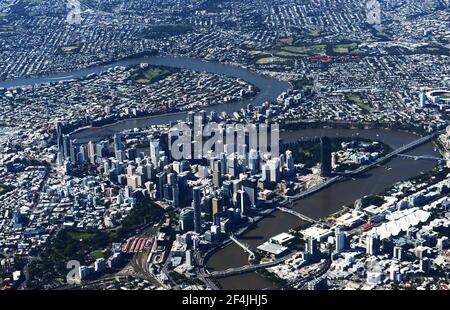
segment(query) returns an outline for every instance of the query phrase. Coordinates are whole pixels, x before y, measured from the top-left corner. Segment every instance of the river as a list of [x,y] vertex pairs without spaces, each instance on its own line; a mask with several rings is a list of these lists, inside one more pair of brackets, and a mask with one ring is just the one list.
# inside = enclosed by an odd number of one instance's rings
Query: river
[[[327,216],[340,210],[345,205],[353,204],[356,200],[365,196],[382,192],[393,184],[410,178],[431,170],[437,164],[429,161],[414,161],[396,158],[382,166],[371,170],[353,180],[337,183],[319,192],[298,201],[294,204],[293,209],[312,218],[317,219]],[[319,137],[325,135],[332,137],[336,136],[345,137],[362,137],[381,141],[389,145],[394,149],[417,139],[416,135],[404,132],[381,130],[351,130],[313,129],[282,133],[281,138],[286,142],[293,142],[305,138]],[[299,226],[302,222],[294,216],[279,211],[272,213],[270,217],[259,222],[255,228],[247,232],[240,238],[253,249],[269,238],[277,234]],[[228,268],[241,266],[248,263],[248,256],[238,245],[232,244],[211,256],[208,262],[208,268],[215,270],[224,270]],[[255,289],[274,288],[273,284],[255,273],[247,274],[220,279],[221,286],[226,289]],[[422,155],[426,154],[437,155],[432,143],[426,143],[407,154]]]
[[[338,211],[345,205],[353,204],[355,200],[364,196],[381,192],[396,182],[408,179],[430,170],[435,166],[435,162],[425,161],[414,161],[396,158],[381,167],[373,169],[355,179],[335,184],[295,203],[294,209],[310,217],[318,219]],[[226,75],[242,79],[257,86],[260,91],[255,98],[236,103],[226,104],[205,108],[211,110],[230,112],[236,111],[250,103],[258,105],[265,101],[270,101],[276,99],[278,95],[291,87],[288,83],[255,74],[245,69],[216,63],[180,57],[157,57],[142,57],[117,62],[110,65],[93,67],[68,73],[60,73],[44,77],[0,82],[0,87],[8,87],[32,85],[81,78],[93,73],[98,74],[116,66],[128,66],[141,63],[145,63],[175,67]],[[314,129],[289,132],[283,132],[280,137],[286,142],[293,142],[303,138],[319,137],[325,135],[332,137],[337,136],[346,137],[357,136],[381,141],[389,145],[394,149],[419,138],[415,135],[405,132],[382,130],[350,130]],[[103,138],[121,130],[146,127],[153,124],[163,124],[185,118],[185,113],[177,113],[126,120],[96,128],[87,128],[76,131],[72,136],[81,142]],[[260,221],[254,229],[250,230],[243,235],[242,239],[253,248],[257,247],[270,237],[279,233],[284,232],[301,224],[300,220],[286,213],[274,212],[268,217]],[[236,245],[232,244],[214,254],[208,262],[208,268],[218,270],[246,265],[248,256]],[[273,284],[255,273],[247,274],[220,279],[220,283],[224,289],[255,289],[274,288]],[[410,154],[433,155],[437,154],[432,144],[428,143],[410,152]]]

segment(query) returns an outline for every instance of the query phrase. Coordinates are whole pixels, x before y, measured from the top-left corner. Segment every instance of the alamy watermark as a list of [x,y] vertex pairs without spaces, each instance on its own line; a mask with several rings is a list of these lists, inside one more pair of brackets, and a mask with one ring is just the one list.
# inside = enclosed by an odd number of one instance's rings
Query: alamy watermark
[[279,156],[279,124],[273,124],[221,124],[214,122],[204,123],[202,116],[195,116],[194,120],[193,127],[186,123],[180,123],[172,127],[170,130],[171,141],[170,146],[170,154],[174,160],[191,159],[211,159],[218,158],[223,154],[229,156],[248,156],[253,157],[258,153],[268,158],[275,158]]
[[66,280],[69,285],[71,285],[76,284],[80,282],[80,269],[81,265],[79,261],[75,260],[72,260],[68,262],[67,261],[66,268],[70,270],[69,271],[66,276]]

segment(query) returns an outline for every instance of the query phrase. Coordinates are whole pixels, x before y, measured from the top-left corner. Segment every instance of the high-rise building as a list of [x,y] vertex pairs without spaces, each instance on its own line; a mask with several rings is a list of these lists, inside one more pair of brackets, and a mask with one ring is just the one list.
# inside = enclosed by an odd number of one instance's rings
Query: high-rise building
[[200,233],[202,232],[201,223],[201,195],[200,190],[201,192],[201,187],[194,187],[193,190],[193,197],[192,206],[194,210],[194,228],[195,232]]
[[221,165],[220,161],[216,160],[213,163],[213,183],[214,185],[219,187],[222,186],[222,180],[221,169]]
[[212,203],[212,219],[214,220],[215,215],[221,212],[222,212],[221,198],[217,197],[213,197],[212,200],[211,205]]
[[321,176],[325,177],[330,176],[332,171],[331,164],[332,159],[331,158],[331,143],[329,138],[327,137],[322,137],[320,141],[321,151]]
[[427,257],[425,257],[420,260],[419,266],[420,271],[426,274],[428,274],[430,272],[431,268],[431,260]]
[[114,133],[114,151],[117,152],[122,150],[121,135],[120,133],[116,133],[115,135]]
[[293,173],[295,169],[294,164],[294,158],[292,152],[293,151],[287,150],[286,153],[286,166],[288,175]]
[[278,158],[273,158],[275,159],[271,159],[268,163],[270,172],[270,181],[278,183],[279,182],[281,178],[280,165],[280,159]]
[[189,267],[192,267],[193,265],[193,254],[191,250],[187,250],[186,253],[186,258],[185,256],[186,261],[186,265]]
[[252,175],[257,174],[259,171],[259,161],[258,154],[257,150],[253,149],[252,148],[249,152],[248,164],[248,168],[250,169]]
[[306,247],[305,251],[308,256],[309,259],[313,259],[317,256],[318,252],[318,244],[316,239],[310,236],[307,240]]
[[395,246],[393,249],[393,258],[399,261],[402,261],[403,257],[403,248],[400,246]]
[[346,247],[346,235],[344,231],[342,231],[341,227],[337,226],[335,230],[335,251],[339,253],[343,251]]
[[270,166],[267,164],[263,164],[262,167],[262,179],[267,182],[270,182]]
[[152,163],[156,166],[158,165],[160,157],[160,147],[159,140],[153,140],[151,141],[150,142],[150,156]]
[[177,183],[173,187],[173,204],[175,208],[177,208],[181,207],[180,202],[180,189]]
[[70,139],[68,135],[64,135],[63,137],[62,148],[63,154],[65,159],[70,159],[71,153],[71,143]]
[[238,162],[236,156],[232,155],[228,157],[227,162],[227,174],[233,177],[237,177],[239,172],[238,169]]
[[247,213],[247,209],[251,206],[250,205],[247,193],[243,190],[238,190],[237,193],[237,208],[239,208],[241,216]]
[[164,186],[167,182],[167,173],[163,171],[164,172],[161,172],[156,175],[157,185],[157,196],[158,198],[162,198],[164,195],[163,191],[164,187]]
[[369,234],[368,236],[367,234],[366,245],[366,253],[370,255],[378,255],[380,252],[380,237],[376,234]]
[[194,228],[194,210],[191,208],[184,208],[186,209],[182,209],[180,213],[180,230],[183,231],[192,231]]
[[227,174],[227,158],[226,154],[222,152],[221,154],[220,152],[220,161],[221,171],[221,175],[224,176]]
[[246,193],[249,200],[250,206],[251,208],[255,208],[256,207],[257,195],[257,181],[254,179],[247,179],[242,182],[242,188],[245,193]]

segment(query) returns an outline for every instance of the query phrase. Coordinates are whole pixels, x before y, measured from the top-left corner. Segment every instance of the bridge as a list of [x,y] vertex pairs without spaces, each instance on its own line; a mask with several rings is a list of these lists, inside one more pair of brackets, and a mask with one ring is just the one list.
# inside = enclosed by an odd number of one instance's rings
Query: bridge
[[318,222],[317,221],[313,219],[295,211],[294,210],[279,206],[275,208],[281,211],[288,213],[299,218],[304,221],[309,222],[314,224]]
[[282,263],[295,255],[297,253],[291,253],[283,257],[270,262],[253,265],[248,265],[240,267],[234,268],[230,268],[226,270],[222,271],[216,271],[209,273],[205,275],[205,278],[221,278],[253,272],[259,269],[267,268],[275,266]]
[[242,248],[245,249],[243,250],[249,254],[249,260],[255,257],[254,251],[253,253],[249,248],[249,246],[243,243],[238,240],[232,235],[229,235],[230,239]]
[[398,156],[402,158],[408,159],[419,160],[425,160],[438,161],[443,162],[441,161],[446,161],[450,160],[450,159],[445,158],[437,157],[431,155],[413,156],[414,155],[399,154]]

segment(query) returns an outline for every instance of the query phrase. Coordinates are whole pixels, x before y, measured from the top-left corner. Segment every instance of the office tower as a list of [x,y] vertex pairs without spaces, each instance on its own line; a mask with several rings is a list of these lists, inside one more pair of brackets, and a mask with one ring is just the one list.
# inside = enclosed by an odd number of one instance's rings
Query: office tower
[[148,181],[146,173],[145,168],[144,166],[138,165],[138,166],[135,171],[136,174],[141,176],[144,183]]
[[167,184],[171,186],[173,186],[177,184],[177,175],[174,173],[168,173],[167,176]]
[[156,176],[157,192],[157,196],[158,198],[162,198],[163,196],[163,188],[164,186],[167,182],[167,173],[165,172],[159,172]]
[[389,270],[389,280],[395,283],[397,283],[401,282],[401,276],[399,267],[395,265],[391,265],[390,269]]
[[247,211],[249,204],[249,200],[245,191],[243,190],[237,190],[237,208],[239,208],[241,216],[247,213]]
[[233,177],[233,178],[237,177],[239,173],[238,168],[238,162],[236,156],[232,155],[228,157],[227,162],[227,174]]
[[431,268],[431,260],[427,257],[425,257],[420,260],[419,267],[420,271],[421,271],[426,274],[428,274],[430,272]]
[[132,176],[135,172],[135,167],[132,165],[128,165],[127,168],[127,176]]
[[194,210],[191,208],[185,208],[181,210],[180,215],[180,221],[179,219],[180,229],[182,231],[192,231],[194,228]]
[[370,255],[378,255],[380,252],[380,239],[378,235],[374,234],[368,234],[366,238],[366,253]]
[[150,162],[145,165],[145,169],[144,170],[146,178],[151,181],[154,179],[155,175],[155,171],[153,163]]
[[70,139],[68,135],[64,135],[63,138],[62,144],[62,148],[63,154],[65,159],[70,159],[71,153],[72,152],[71,149],[72,144]]
[[200,190],[201,192],[201,187],[194,187],[193,190],[193,197],[192,206],[194,210],[194,228],[195,232],[200,233],[202,232],[201,223],[201,195]]
[[138,156],[137,156],[138,154],[137,149],[133,147],[134,148],[130,148],[126,150],[126,157],[131,161],[135,161]]
[[71,171],[71,162],[69,160],[65,160],[67,161],[64,161],[63,166],[64,164],[64,174],[66,175],[70,175]]
[[346,247],[346,236],[345,232],[340,229],[342,228],[338,226],[335,230],[335,251],[339,253],[343,251]]
[[108,171],[108,178],[110,182],[114,183],[118,182],[118,177],[117,170],[114,168],[106,170]]
[[97,161],[100,162],[101,160],[102,159],[108,157],[108,141],[100,141],[100,142],[96,144],[96,149]]
[[131,187],[129,186],[125,186],[124,189],[124,194],[125,198],[131,198],[132,196],[133,191]]
[[216,186],[221,187],[222,185],[221,165],[221,162],[216,160],[216,161],[213,162],[213,184]]
[[59,120],[56,124],[56,133],[57,143],[58,151],[62,151],[63,147],[63,123],[60,121]]
[[403,248],[400,246],[395,246],[393,249],[393,258],[399,261],[402,261],[403,257]]
[[115,135],[114,133],[114,150],[116,154],[117,152],[122,150],[121,135],[120,133],[116,133]]
[[185,256],[186,261],[186,265],[189,267],[193,267],[193,254],[191,250],[187,250],[186,253],[186,258]]
[[232,186],[232,185],[231,181],[227,180],[225,181],[223,181],[222,187],[223,189],[224,197],[227,203],[231,201],[233,193]]
[[177,183],[173,187],[173,205],[175,208],[179,208],[181,207],[180,200],[180,189]]
[[294,162],[294,160],[293,156],[292,151],[288,150],[286,152],[286,163],[287,173],[288,175],[292,175],[295,171]]
[[158,166],[159,161],[160,157],[160,147],[159,140],[151,140],[150,143],[150,155],[152,163],[156,166]]
[[140,188],[139,180],[137,175],[130,175],[132,176],[127,176],[127,185],[133,189],[134,190],[136,190],[139,186]]
[[214,197],[213,197],[211,202],[212,208],[212,218],[214,222],[214,218],[218,213],[222,212],[221,199],[222,198]]
[[250,206],[251,208],[255,208],[256,207],[257,193],[257,181],[254,179],[247,179],[242,182],[242,188],[245,193],[246,193],[249,200]]
[[125,152],[124,154],[123,150],[119,150],[115,152],[115,156],[116,160],[118,160],[120,162],[124,162],[125,160]]
[[162,132],[164,133],[161,133],[159,138],[160,146],[160,151],[168,151],[169,149],[169,137],[168,133]]
[[305,253],[307,254],[308,258],[309,259],[313,259],[317,256],[318,252],[318,244],[316,239],[310,236],[307,240],[306,245]]
[[337,152],[333,152],[332,155],[332,164],[331,162],[332,169],[336,169],[338,165],[339,160],[339,156]]
[[173,187],[168,184],[164,184],[163,187],[163,196],[162,198],[167,201],[173,201]]
[[221,173],[221,176],[225,176],[227,173],[227,157],[225,153],[221,153],[220,156]]
[[78,162],[82,162],[80,163],[84,164],[88,161],[88,157],[87,146],[85,145],[80,145],[79,148],[78,155],[77,153],[78,161]]
[[273,182],[279,182],[281,179],[280,165],[280,161],[279,158],[273,158],[275,159],[271,159],[268,163],[270,172],[270,181]]
[[326,177],[331,175],[331,143],[329,138],[327,137],[322,137],[320,141],[321,153],[321,176]]
[[259,171],[259,161],[258,154],[257,150],[253,149],[252,148],[249,152],[248,162],[248,166],[250,170],[252,175],[257,174]]
[[101,258],[97,259],[94,263],[95,272],[103,272],[106,266],[105,260],[104,258]]
[[180,162],[176,161],[175,161],[173,162],[172,163],[172,167],[173,171],[175,171],[177,173],[181,173],[182,171],[182,167]]
[[70,146],[69,148],[70,156],[70,160],[72,165],[77,165],[77,159],[78,148],[75,144],[74,140],[70,140],[69,142]]
[[279,159],[280,164],[279,167],[280,171],[282,171],[286,164],[286,158],[285,154],[280,154]]
[[262,179],[267,182],[270,182],[270,166],[267,164],[263,164],[261,170],[262,168]]
[[89,161],[91,164],[95,164],[96,158],[96,144],[94,142],[90,141],[87,146],[87,149]]

